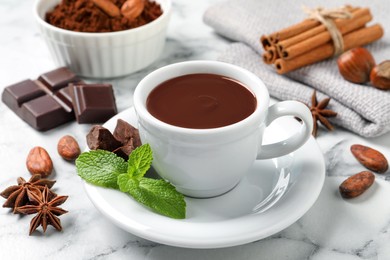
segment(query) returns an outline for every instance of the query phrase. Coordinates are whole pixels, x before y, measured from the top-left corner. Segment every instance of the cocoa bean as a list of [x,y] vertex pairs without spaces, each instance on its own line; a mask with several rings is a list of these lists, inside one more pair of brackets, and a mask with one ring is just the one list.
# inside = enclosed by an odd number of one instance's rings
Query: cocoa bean
[[80,149],[78,142],[71,136],[67,135],[62,137],[59,141],[57,145],[57,150],[60,156],[64,159],[70,161],[77,159],[81,152]]
[[121,14],[125,17],[131,21],[135,20],[136,18],[140,16],[143,11],[145,6],[145,2],[142,0],[126,0],[128,1],[124,2],[121,8]]
[[372,148],[358,144],[356,144],[351,146],[351,151],[352,153],[361,164],[366,167],[366,168],[378,173],[383,173],[387,171],[388,167],[388,162],[384,155],[378,151]]
[[108,0],[92,0],[93,3],[105,13],[111,17],[120,17],[121,15],[120,9],[112,2]]
[[361,172],[351,176],[344,181],[339,187],[339,191],[342,197],[345,198],[354,198],[360,195],[366,191],[373,183],[375,179],[375,175],[372,173],[368,171],[363,171]]
[[52,172],[53,168],[53,164],[51,159],[48,153],[44,148],[38,146],[33,148],[32,148],[29,153],[26,160],[26,164],[28,171],[32,174],[39,174],[43,177],[45,177],[49,176]]

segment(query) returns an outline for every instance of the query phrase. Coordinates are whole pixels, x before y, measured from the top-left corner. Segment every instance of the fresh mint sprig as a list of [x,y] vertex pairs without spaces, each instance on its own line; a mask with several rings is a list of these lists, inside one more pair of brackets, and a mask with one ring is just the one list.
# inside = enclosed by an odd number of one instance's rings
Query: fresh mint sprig
[[127,171],[128,165],[124,159],[111,152],[103,150],[93,150],[95,151],[85,152],[80,155],[76,161],[76,165],[77,171],[79,176],[88,182],[95,185],[110,188],[118,189],[117,179],[119,175]]
[[123,192],[130,194],[135,200],[161,214],[172,218],[181,219],[185,218],[185,214],[186,204],[183,195],[176,191],[174,186],[164,180],[153,179],[144,177],[145,174],[150,167],[153,159],[152,151],[149,144],[144,144],[133,151],[130,155],[127,163],[121,158],[111,152],[100,150],[85,152],[80,155],[76,161],[77,172],[80,177],[89,183],[99,186],[110,188],[118,189]]

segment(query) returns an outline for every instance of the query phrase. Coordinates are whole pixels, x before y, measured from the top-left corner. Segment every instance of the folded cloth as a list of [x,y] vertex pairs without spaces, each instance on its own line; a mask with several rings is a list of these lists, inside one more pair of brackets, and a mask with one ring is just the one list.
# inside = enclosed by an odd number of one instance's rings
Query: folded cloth
[[[283,75],[277,74],[274,68],[263,63],[261,56],[263,51],[259,39],[262,34],[269,34],[299,22],[305,19],[305,14],[302,10],[302,5],[313,9],[326,3],[321,0],[287,1],[266,0],[228,0],[213,5],[204,14],[204,22],[214,28],[216,32],[238,43],[233,43],[220,55],[219,60],[237,65],[251,71],[264,81],[268,88],[271,96],[281,100],[298,100],[310,105],[310,98],[315,88],[319,101],[328,95],[331,99],[328,108],[338,112],[337,117],[329,119],[333,123],[343,127],[365,137],[375,137],[390,131],[390,91],[377,90],[371,86],[354,84],[344,80],[337,70],[337,58],[329,59],[297,70]],[[388,16],[390,12],[390,6],[379,0],[366,1],[358,0],[347,3],[353,6],[369,7],[374,18],[370,24],[379,23],[384,27],[385,33],[384,37],[376,42],[366,46],[378,63],[390,58],[390,24]],[[333,8],[342,5],[339,0],[328,0],[325,8]]]

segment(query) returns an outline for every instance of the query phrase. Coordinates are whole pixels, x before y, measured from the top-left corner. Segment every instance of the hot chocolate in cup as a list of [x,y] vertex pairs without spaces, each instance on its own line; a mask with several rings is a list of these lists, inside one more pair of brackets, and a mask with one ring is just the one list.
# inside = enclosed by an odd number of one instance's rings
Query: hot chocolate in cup
[[[294,151],[303,145],[310,137],[312,130],[312,115],[306,105],[296,101],[283,101],[269,107],[269,93],[263,82],[254,74],[238,66],[216,61],[187,61],[166,66],[149,74],[138,84],[134,94],[134,106],[137,116],[139,130],[142,142],[150,144],[153,152],[153,166],[160,176],[174,185],[178,191],[187,196],[202,198],[217,196],[225,193],[234,188],[245,175],[256,159],[267,159],[282,156]],[[303,122],[300,130],[287,139],[277,143],[262,145],[262,139],[265,128],[274,120],[283,116],[294,116],[300,118]]]

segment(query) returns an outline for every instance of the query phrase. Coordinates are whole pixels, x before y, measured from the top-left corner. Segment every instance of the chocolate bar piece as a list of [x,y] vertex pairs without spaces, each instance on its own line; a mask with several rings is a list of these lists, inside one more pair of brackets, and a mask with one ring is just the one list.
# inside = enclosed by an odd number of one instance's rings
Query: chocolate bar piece
[[86,84],[78,79],[74,73],[64,67],[43,74],[35,81],[29,80],[25,80],[5,88],[2,94],[2,101],[21,118],[37,130],[44,131],[70,121],[76,117],[79,123],[98,123],[106,121],[117,113],[117,110],[112,86],[108,84]]
[[133,145],[129,144],[125,146],[122,146],[112,151],[114,153],[118,156],[123,158],[123,159],[127,161],[129,159],[129,155],[130,155],[133,150],[134,152],[135,147]]
[[91,150],[95,150],[99,149],[103,150],[112,151],[118,148],[122,144],[117,140],[116,140],[109,130],[104,127],[99,125],[94,125],[90,130],[86,137],[88,146]]
[[121,119],[117,119],[117,124],[114,130],[113,135],[117,140],[121,142],[123,146],[131,145],[135,148],[136,148],[142,145],[139,133],[139,130],[131,125],[125,121]]
[[141,145],[141,141],[139,135],[139,131],[134,127],[122,119],[118,119],[113,135],[109,130],[102,126],[98,125],[93,126],[87,135],[87,145],[91,150],[95,150],[100,149],[110,151],[127,161],[131,152],[136,148]]
[[50,129],[75,119],[72,109],[72,104],[67,103],[66,98],[60,95],[56,97],[52,91],[57,91],[67,86],[68,82],[75,82],[79,81],[75,74],[64,67],[44,74],[39,77],[39,80],[26,80],[12,85],[5,88],[2,94],[2,101],[13,111],[26,122],[36,129],[42,131]]
[[75,116],[78,123],[97,123],[106,121],[116,114],[117,114],[117,110],[112,85],[108,84],[80,84],[76,83],[71,85],[70,91],[72,98]]
[[45,95],[45,92],[33,81],[28,79],[18,83],[5,88],[2,94],[2,100],[8,107],[14,111],[20,108],[23,103],[38,97]]
[[79,81],[79,80],[75,74],[65,67],[63,67],[43,74],[37,79],[41,82],[52,92],[55,92],[62,88],[67,86],[70,83]]
[[50,95],[47,94],[38,98],[30,100],[22,105],[20,114],[23,119],[30,125],[36,129],[42,131],[48,130],[55,127],[70,121],[74,120],[74,115],[72,111],[67,111]]
[[73,106],[72,99],[70,91],[71,86],[69,85],[73,84],[71,83],[66,87],[61,89],[54,94],[54,95],[57,99],[58,102],[58,98],[60,103],[62,103],[62,106],[68,111],[72,111],[73,113]]

